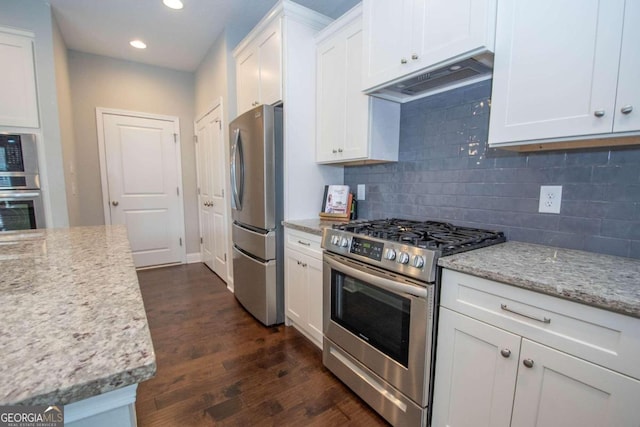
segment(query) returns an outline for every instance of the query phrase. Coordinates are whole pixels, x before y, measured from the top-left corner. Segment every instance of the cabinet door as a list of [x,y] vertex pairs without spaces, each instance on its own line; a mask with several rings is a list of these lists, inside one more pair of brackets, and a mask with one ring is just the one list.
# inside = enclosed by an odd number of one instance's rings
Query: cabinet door
[[498,2],[496,41],[489,139],[490,144],[611,132],[613,123],[624,0],[568,0],[560,2],[553,0],[522,0]]
[[[412,60],[419,64],[420,68],[429,66],[476,51],[487,49],[493,51],[493,44],[495,29],[495,0],[414,0],[411,16],[414,21],[411,42],[411,48]],[[418,58],[413,60],[413,54]]]
[[0,125],[7,126],[28,127],[39,128],[38,108],[32,38],[25,36],[0,32],[0,83]]
[[434,394],[432,426],[469,427],[492,427],[509,426],[518,366],[520,337],[503,330],[475,320],[442,307],[440,311]]
[[276,20],[262,35],[258,42],[259,62],[259,73],[260,89],[259,102],[262,104],[274,105],[282,100],[282,47],[280,25],[280,20]]
[[304,266],[304,255],[296,251],[285,248],[285,292],[286,314],[290,319],[300,325],[306,324],[307,314],[307,285],[306,270]]
[[625,5],[624,26],[617,93],[614,126],[614,132],[640,131],[640,82],[638,78],[638,70],[640,70],[640,49],[638,45],[640,34],[640,0],[626,0]]
[[316,344],[322,347],[323,333],[323,271],[322,273],[323,265],[321,259],[306,257],[307,292],[308,302],[308,320],[309,332],[316,341]]
[[410,65],[410,48],[409,44],[412,22],[410,12],[412,0],[363,0],[364,61],[363,86],[364,90],[380,85],[407,73]]
[[[635,380],[548,347],[523,339],[520,355],[520,366],[514,403],[512,425],[520,427],[536,426],[541,427],[637,426],[640,419],[640,406],[637,399],[640,394],[640,381]],[[526,361],[534,364],[528,368],[522,363]]]
[[317,83],[317,116],[316,137],[317,151],[316,162],[339,162],[366,158],[369,153],[368,129],[369,97],[361,92],[362,70],[362,23],[358,20],[344,28],[318,46],[317,57],[318,62]]
[[338,157],[337,149],[343,143],[347,123],[345,107],[345,100],[347,87],[345,77],[346,53],[344,39],[339,34],[332,38],[327,40],[317,46],[317,66],[316,87],[317,91],[316,132],[316,162],[328,162],[335,161]]
[[239,115],[253,108],[259,102],[259,57],[257,48],[252,46],[248,48],[246,52],[240,57],[237,63],[237,107]]

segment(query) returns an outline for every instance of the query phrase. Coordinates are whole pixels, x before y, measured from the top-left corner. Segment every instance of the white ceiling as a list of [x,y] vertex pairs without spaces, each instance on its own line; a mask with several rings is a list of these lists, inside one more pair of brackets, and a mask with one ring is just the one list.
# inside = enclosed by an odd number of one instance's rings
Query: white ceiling
[[[186,71],[195,71],[208,50],[225,27],[232,26],[243,30],[252,28],[278,0],[183,0],[184,9],[176,11],[165,7],[160,0],[49,0],[66,45],[69,49]],[[294,0],[299,3],[335,19],[357,4],[360,0]],[[137,37],[147,43],[147,49],[140,50],[129,47],[129,41]]]

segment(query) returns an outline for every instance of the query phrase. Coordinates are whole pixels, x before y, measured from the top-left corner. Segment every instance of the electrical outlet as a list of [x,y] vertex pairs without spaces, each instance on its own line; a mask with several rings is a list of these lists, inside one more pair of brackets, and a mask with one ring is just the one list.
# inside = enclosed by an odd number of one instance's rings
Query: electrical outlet
[[358,184],[357,187],[357,200],[359,200],[360,201],[365,200],[365,185],[363,184]]
[[559,214],[560,212],[562,196],[562,186],[540,186],[539,213],[554,213]]

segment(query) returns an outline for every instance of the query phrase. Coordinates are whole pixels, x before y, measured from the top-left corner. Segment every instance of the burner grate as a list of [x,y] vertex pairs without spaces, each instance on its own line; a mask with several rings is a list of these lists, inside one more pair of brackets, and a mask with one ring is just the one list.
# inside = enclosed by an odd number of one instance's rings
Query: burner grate
[[441,251],[444,256],[468,250],[503,242],[506,240],[502,232],[455,226],[449,223],[434,221],[418,221],[398,219],[392,219],[365,221],[334,225],[333,228],[386,240],[398,242],[408,245],[422,248]]

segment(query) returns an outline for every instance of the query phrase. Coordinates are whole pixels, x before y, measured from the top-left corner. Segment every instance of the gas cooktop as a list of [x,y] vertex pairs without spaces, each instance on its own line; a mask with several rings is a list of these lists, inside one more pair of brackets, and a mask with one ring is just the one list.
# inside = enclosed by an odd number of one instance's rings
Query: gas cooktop
[[324,230],[323,235],[322,247],[328,251],[425,281],[435,281],[437,258],[484,247],[506,241],[503,232],[457,226],[445,222],[429,221],[417,221],[392,218],[388,219],[365,221],[356,221],[343,224],[337,224]]

